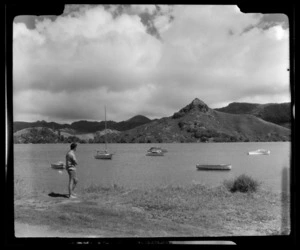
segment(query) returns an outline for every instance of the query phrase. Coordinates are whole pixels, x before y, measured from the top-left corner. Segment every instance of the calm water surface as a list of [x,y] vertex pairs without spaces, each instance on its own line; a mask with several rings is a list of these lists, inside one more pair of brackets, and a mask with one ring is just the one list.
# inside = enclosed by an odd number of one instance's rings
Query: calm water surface
[[[287,176],[283,174],[283,169],[290,169],[290,142],[271,142],[266,143],[193,143],[171,144],[109,144],[109,150],[115,153],[112,160],[100,160],[94,159],[94,151],[103,149],[103,144],[79,144],[76,153],[79,164],[78,168],[79,187],[86,187],[92,184],[105,186],[114,184],[131,188],[144,188],[171,185],[188,185],[194,183],[201,183],[212,186],[220,185],[225,180],[230,179],[241,174],[247,174],[262,182],[264,187],[279,192],[288,186]],[[14,179],[23,179],[31,190],[39,190],[62,193],[67,191],[68,174],[64,171],[61,175],[57,170],[51,169],[50,162],[64,161],[65,155],[69,148],[69,144],[14,144]],[[232,171],[198,171],[195,164],[232,164]],[[152,146],[161,146],[169,151],[162,157],[156,157],[146,156],[146,151]],[[246,152],[260,148],[271,150],[271,154],[267,156],[248,156]]]

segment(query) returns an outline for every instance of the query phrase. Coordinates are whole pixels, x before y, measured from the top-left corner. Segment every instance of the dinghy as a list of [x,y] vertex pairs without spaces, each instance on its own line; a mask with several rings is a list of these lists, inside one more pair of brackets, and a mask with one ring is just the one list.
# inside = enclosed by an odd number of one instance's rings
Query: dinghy
[[168,152],[167,149],[163,149],[159,147],[152,147],[146,152],[160,151],[162,151],[164,153]]
[[150,151],[147,152],[146,156],[164,156],[164,153],[160,150],[151,150],[153,151],[148,152]]
[[260,149],[257,150],[248,152],[248,155],[269,155],[270,154],[270,150]]
[[229,164],[197,164],[196,167],[199,170],[231,170],[232,166]]
[[61,161],[59,161],[55,163],[51,163],[51,167],[54,169],[65,169],[65,163]]
[[96,155],[94,156],[96,160],[97,159],[112,159],[112,153],[108,153],[107,151],[97,151]]

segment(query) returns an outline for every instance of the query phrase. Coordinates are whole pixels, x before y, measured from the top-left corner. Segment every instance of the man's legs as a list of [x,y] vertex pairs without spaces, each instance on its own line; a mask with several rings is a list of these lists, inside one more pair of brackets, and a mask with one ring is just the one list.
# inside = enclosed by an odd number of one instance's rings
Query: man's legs
[[76,175],[76,171],[72,170],[67,172],[69,173],[69,185],[69,187],[68,185],[69,193],[69,197],[74,196],[74,193],[73,192],[78,182]]
[[74,190],[78,182],[78,180],[75,176],[73,179],[73,185],[71,189],[72,191],[73,196],[75,194],[74,191]]
[[69,197],[73,196],[72,195],[73,183],[73,179],[71,175],[71,173],[69,173],[69,183],[68,187],[69,193]]

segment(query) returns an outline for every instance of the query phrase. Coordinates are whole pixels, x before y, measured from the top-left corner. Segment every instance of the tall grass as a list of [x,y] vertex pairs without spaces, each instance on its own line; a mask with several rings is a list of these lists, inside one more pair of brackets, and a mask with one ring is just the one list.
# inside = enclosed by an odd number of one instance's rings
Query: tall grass
[[93,184],[88,185],[80,189],[82,190],[79,190],[83,193],[95,193],[112,192],[121,192],[125,190],[125,188],[124,187],[114,183],[113,184],[105,186],[101,185]]
[[255,180],[251,177],[246,175],[247,174],[243,174],[239,176],[232,180],[228,180],[224,181],[224,184],[227,189],[232,192],[241,192],[246,193],[251,192],[255,192],[257,191],[259,186],[260,186],[260,182],[259,182]]
[[23,179],[16,177],[14,180],[14,197],[17,198],[23,197],[25,195],[29,193],[28,186],[24,179]]

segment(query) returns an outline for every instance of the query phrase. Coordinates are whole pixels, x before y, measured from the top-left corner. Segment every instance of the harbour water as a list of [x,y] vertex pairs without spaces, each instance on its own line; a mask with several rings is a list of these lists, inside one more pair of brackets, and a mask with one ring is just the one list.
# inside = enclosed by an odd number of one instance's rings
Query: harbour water
[[[104,148],[104,144],[78,144],[76,155],[79,163],[78,168],[79,187],[87,187],[93,184],[104,186],[116,185],[131,188],[145,188],[172,185],[182,186],[194,183],[200,183],[211,186],[218,186],[225,180],[231,179],[241,174],[246,174],[261,182],[263,187],[278,192],[288,188],[289,184],[288,175],[290,166],[291,142],[249,142],[247,143],[189,143],[167,144],[109,144],[107,148],[114,153],[112,160],[98,160],[94,158],[95,152]],[[69,144],[14,144],[14,179],[23,181],[29,189],[48,192],[67,193],[68,174],[64,171],[62,173],[51,168],[50,163],[64,161],[66,153],[69,149]],[[231,164],[233,168],[229,171],[200,171],[196,169],[196,164]],[[169,150],[164,156],[146,156],[146,151],[152,146],[158,146]],[[250,156],[246,153],[261,148],[272,151],[270,155]]]

